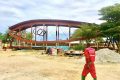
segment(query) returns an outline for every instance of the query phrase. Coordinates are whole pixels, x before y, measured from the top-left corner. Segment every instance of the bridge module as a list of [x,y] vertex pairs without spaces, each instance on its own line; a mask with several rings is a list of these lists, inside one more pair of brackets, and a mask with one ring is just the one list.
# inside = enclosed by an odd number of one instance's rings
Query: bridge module
[[[86,22],[71,21],[67,20],[55,20],[41,19],[39,20],[31,20],[22,22],[14,25],[10,27],[9,28],[9,34],[12,38],[11,45],[13,47],[20,47],[18,48],[26,47],[39,46],[37,45],[42,46],[47,46],[64,45],[62,46],[66,45],[69,45],[69,42],[73,41],[82,40],[83,38],[72,39],[70,38],[71,36],[71,32],[72,28],[80,28],[80,25]],[[61,40],[60,37],[60,27],[68,27],[69,31],[68,29],[69,33],[68,31],[69,35],[68,38],[65,40]],[[54,40],[48,40],[48,34],[49,36],[48,31],[49,31],[48,27],[51,28],[49,27],[53,28],[52,27],[56,28],[55,35],[56,39]],[[26,31],[28,28],[31,35],[32,37],[33,35],[35,36],[30,38],[32,39],[27,39],[26,36],[27,35]],[[38,38],[37,36],[44,38],[41,40],[36,39]]]

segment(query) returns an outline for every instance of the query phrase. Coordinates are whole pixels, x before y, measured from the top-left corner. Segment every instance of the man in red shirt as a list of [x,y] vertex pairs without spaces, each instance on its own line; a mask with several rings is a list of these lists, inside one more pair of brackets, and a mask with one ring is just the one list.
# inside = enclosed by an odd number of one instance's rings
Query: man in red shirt
[[85,80],[85,76],[86,77],[88,73],[90,73],[94,80],[97,80],[95,67],[94,63],[95,59],[95,49],[90,47],[90,44],[88,42],[87,47],[86,49],[85,47],[84,54],[86,61],[86,65],[85,63],[84,68],[82,72],[82,80]]

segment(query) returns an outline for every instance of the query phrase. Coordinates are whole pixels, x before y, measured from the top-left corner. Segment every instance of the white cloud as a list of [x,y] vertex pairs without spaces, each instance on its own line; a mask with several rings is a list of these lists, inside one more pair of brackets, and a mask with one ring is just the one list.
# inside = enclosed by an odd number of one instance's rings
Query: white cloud
[[4,32],[8,27],[19,22],[26,21],[24,20],[39,19],[60,19],[71,20],[87,22],[97,23],[101,23],[102,21],[99,20],[100,16],[97,14],[99,14],[98,10],[99,10],[103,7],[115,4],[116,3],[120,3],[120,0],[0,0],[0,22],[3,24],[0,24],[0,26],[4,27],[4,29],[2,28],[0,28],[0,31]]

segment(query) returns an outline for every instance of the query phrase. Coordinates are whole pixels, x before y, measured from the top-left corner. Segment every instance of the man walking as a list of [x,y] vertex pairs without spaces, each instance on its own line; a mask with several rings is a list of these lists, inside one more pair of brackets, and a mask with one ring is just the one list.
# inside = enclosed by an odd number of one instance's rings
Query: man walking
[[94,80],[97,80],[95,67],[94,63],[95,59],[95,49],[91,48],[89,43],[88,42],[87,47],[86,49],[85,47],[84,54],[86,61],[86,65],[85,63],[84,68],[82,72],[82,80],[85,80],[85,76],[86,77],[88,73],[90,73]]

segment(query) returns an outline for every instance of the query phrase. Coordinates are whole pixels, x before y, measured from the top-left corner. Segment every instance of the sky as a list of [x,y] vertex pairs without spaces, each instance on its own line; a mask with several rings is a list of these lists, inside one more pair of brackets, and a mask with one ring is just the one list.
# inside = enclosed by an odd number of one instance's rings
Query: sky
[[80,21],[84,22],[95,23],[99,24],[104,22],[98,19],[102,16],[100,16],[98,10],[99,10],[103,7],[104,7],[115,4],[116,3],[120,3],[120,0],[0,0],[0,32],[4,33],[8,28],[8,27],[18,23],[21,22],[28,20],[39,19],[56,19],[69,20]]

